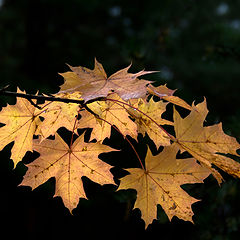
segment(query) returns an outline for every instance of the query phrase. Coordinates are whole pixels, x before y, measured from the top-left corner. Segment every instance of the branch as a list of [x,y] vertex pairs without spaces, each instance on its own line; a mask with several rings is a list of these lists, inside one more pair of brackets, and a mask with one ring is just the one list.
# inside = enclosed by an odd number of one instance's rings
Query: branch
[[4,89],[0,89],[0,95],[9,96],[13,96],[27,99],[28,100],[32,103],[31,100],[33,99],[49,101],[55,101],[69,103],[76,103],[82,105],[80,106],[84,106],[84,100],[71,99],[63,98],[54,97],[39,95],[28,94],[22,93],[20,93],[8,91],[3,90],[7,87],[2,88]]
[[[86,110],[95,115],[97,115],[87,107],[87,104],[91,102],[104,99],[106,102],[106,100],[115,102],[118,104],[120,103],[128,106],[136,110],[141,113],[147,117],[153,122],[163,131],[167,134],[172,141],[175,141],[175,138],[170,134],[161,126],[153,119],[149,116],[137,108],[132,106],[129,104],[118,100],[107,98],[103,98],[93,99],[88,101],[84,103],[84,100],[71,99],[63,98],[52,97],[40,95],[35,95],[22,93],[18,93],[9,91],[6,91],[4,90],[10,86],[3,87],[5,88],[0,89],[0,95],[11,96],[19,97],[24,98],[30,101],[31,104],[33,104],[32,99],[37,99],[41,100],[54,101],[69,103],[77,103],[81,105],[81,107],[85,107]],[[35,103],[34,106],[36,106]],[[98,118],[100,117],[98,116],[97,116]]]

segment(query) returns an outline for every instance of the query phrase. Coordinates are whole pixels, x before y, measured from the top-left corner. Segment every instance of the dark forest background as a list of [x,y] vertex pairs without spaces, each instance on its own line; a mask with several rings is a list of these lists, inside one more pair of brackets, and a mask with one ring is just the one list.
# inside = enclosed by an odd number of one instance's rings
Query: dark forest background
[[[207,124],[223,122],[224,131],[240,140],[240,14],[240,1],[236,0],[164,0],[158,1],[114,0],[0,0],[0,88],[10,83],[10,90],[15,91],[17,86],[29,93],[34,93],[38,90],[42,93],[56,93],[64,80],[57,74],[68,70],[67,65],[93,67],[95,57],[101,62],[109,75],[122,68],[127,66],[132,62],[131,72],[145,70],[159,70],[160,72],[144,78],[156,81],[158,85],[167,83],[168,88],[178,89],[176,94],[191,104],[195,99],[197,103],[203,100],[203,95],[207,98],[209,113]],[[202,201],[193,205],[195,225],[174,217],[171,224],[159,206],[158,219],[145,231],[139,210],[131,210],[136,194],[133,190],[116,192],[113,186],[100,186],[84,178],[89,200],[81,199],[78,208],[74,210],[73,217],[63,205],[60,198],[52,198],[54,194],[54,178],[32,192],[28,187],[17,187],[26,169],[21,162],[13,171],[13,163],[9,161],[11,144],[0,153],[0,181],[1,185],[0,224],[1,235],[7,234],[8,238],[15,237],[29,239],[54,239],[65,237],[78,239],[95,237],[111,239],[140,239],[144,238],[173,239],[197,239],[216,240],[239,239],[240,227],[240,181],[223,173],[225,181],[219,189],[216,181],[211,176],[206,180],[206,184],[197,184],[185,187],[190,194]],[[1,106],[15,102],[13,98],[1,97]],[[123,153],[128,156],[128,145],[121,142]],[[120,175],[119,170],[112,170]],[[115,145],[118,141],[116,136]]]

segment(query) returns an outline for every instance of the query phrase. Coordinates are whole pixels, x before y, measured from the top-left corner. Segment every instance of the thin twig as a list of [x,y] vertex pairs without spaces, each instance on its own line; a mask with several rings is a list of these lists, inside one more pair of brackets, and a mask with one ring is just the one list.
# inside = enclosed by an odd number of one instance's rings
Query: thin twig
[[145,171],[145,168],[142,162],[140,157],[135,148],[128,138],[115,126],[106,120],[98,116],[95,117],[107,123],[111,126],[118,132],[122,135],[124,139],[126,139],[129,144],[133,150],[139,161],[142,169]]
[[1,89],[0,88],[0,92],[2,92],[6,90],[10,85],[7,85]]

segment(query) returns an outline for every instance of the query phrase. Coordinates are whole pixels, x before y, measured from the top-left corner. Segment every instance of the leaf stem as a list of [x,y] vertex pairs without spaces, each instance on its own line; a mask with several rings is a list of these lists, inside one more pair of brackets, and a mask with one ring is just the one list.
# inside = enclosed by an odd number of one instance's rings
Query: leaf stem
[[74,124],[71,137],[69,148],[71,149],[73,143],[73,139],[75,128],[76,130],[77,121],[79,114],[80,110],[79,108],[78,113],[75,118]]
[[135,148],[128,138],[115,126],[106,120],[98,116],[96,116],[97,118],[109,124],[110,125],[123,136],[124,140],[125,138],[133,150],[138,159],[142,169],[145,171],[145,168],[142,162],[140,157]]

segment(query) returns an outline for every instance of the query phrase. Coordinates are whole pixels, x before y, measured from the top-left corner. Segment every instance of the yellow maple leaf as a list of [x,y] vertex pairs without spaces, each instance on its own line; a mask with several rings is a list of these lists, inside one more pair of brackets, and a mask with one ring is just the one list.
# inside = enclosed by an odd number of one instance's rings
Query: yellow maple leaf
[[[31,104],[28,100],[21,98],[17,98],[17,101],[15,105],[8,105],[1,110],[0,115],[0,122],[6,125],[0,128],[0,151],[8,144],[14,141],[14,144],[11,151],[11,158],[14,163],[14,168],[18,162],[21,161],[27,151],[32,151],[32,142],[33,136],[36,130],[37,125],[40,121],[37,113],[36,112],[36,107]],[[17,88],[17,93],[26,93],[21,91]]]
[[54,140],[47,139],[40,143],[38,139],[34,141],[34,150],[40,153],[40,157],[35,160],[31,163],[27,165],[28,169],[21,184],[20,185],[30,186],[34,189],[45,182],[51,177],[55,177],[56,181],[56,189],[55,196],[60,196],[63,200],[65,206],[71,211],[76,208],[80,198],[86,198],[85,192],[83,187],[82,176],[85,176],[94,181],[100,184],[115,184],[110,170],[111,166],[98,158],[99,154],[105,152],[115,151],[115,150],[105,145],[98,143],[85,143],[83,135],[82,135],[76,139],[70,148],[57,133]]
[[95,66],[93,70],[83,67],[75,67],[69,66],[72,72],[61,73],[60,75],[64,77],[65,81],[61,88],[61,92],[69,92],[80,91],[82,94],[82,98],[86,101],[100,97],[105,97],[112,91],[116,92],[122,99],[127,100],[131,98],[137,98],[145,96],[147,91],[145,86],[151,81],[144,80],[140,80],[136,77],[155,72],[153,71],[141,71],[137,73],[128,73],[128,69],[129,69],[131,65],[115,73],[108,78],[103,67],[95,58]]
[[[41,135],[42,139],[42,140],[46,138],[51,135],[54,135],[56,132],[60,127],[64,127],[70,131],[73,131],[73,129],[76,117],[77,117],[79,108],[79,104],[75,103],[68,103],[60,102],[56,101],[52,102],[47,101],[47,102],[41,105],[39,105],[42,109],[38,111],[40,111],[40,115],[38,115],[44,118],[44,119],[39,125],[36,132],[36,135]],[[77,92],[70,94],[57,94],[53,97],[60,98],[76,99],[80,100],[80,94]]]
[[77,124],[78,128],[91,128],[96,129],[91,134],[90,141],[94,139],[96,139],[98,141],[102,141],[104,140],[102,136],[98,137],[98,135],[97,133],[96,137],[94,132],[99,133],[98,132],[98,130],[101,126],[101,120],[100,120],[93,114],[88,111],[89,110],[83,109],[80,113],[81,118],[80,119]]
[[176,141],[179,147],[183,151],[188,151],[192,156],[198,160],[203,164],[211,169],[214,176],[215,176],[219,183],[222,181],[221,175],[214,169],[210,166],[213,164],[228,173],[236,177],[240,177],[240,163],[239,163],[228,157],[220,154],[230,154],[234,155],[239,156],[235,151],[240,148],[240,145],[235,138],[227,135],[223,132],[221,123],[212,126],[204,127],[203,124],[208,113],[206,102],[205,98],[204,101],[196,106],[192,106],[193,109],[188,116],[183,119],[174,108],[174,125],[176,136]]
[[164,101],[155,102],[152,97],[148,102],[144,101],[143,99],[131,100],[129,102],[132,107],[129,107],[128,110],[131,116],[134,118],[138,128],[138,132],[143,134],[144,137],[145,133],[149,134],[148,135],[153,141],[157,147],[170,145],[170,139],[166,132],[165,132],[158,126],[167,124],[168,125],[172,125],[174,124],[170,121],[161,118],[162,113],[165,112],[167,103],[162,102]]
[[183,190],[180,186],[184,184],[193,183],[202,183],[205,178],[211,173],[208,169],[198,164],[194,158],[180,159],[176,159],[176,154],[179,150],[175,143],[166,147],[161,153],[153,157],[149,149],[148,151],[145,162],[146,169],[134,168],[126,169],[130,174],[122,178],[118,190],[131,188],[137,190],[137,197],[134,208],[138,208],[141,210],[142,218],[145,222],[147,227],[157,216],[157,204],[160,204],[170,220],[175,216],[186,221],[192,221],[193,213],[191,207],[192,204],[198,201]]
[[103,141],[106,137],[110,139],[111,131],[111,124],[117,127],[123,136],[129,135],[133,138],[137,139],[137,125],[129,118],[129,114],[126,110],[125,102],[116,94],[111,94],[110,99],[105,101],[98,101],[88,104],[87,103],[87,107],[95,113],[99,119],[95,119],[94,115],[90,116],[89,114],[81,115],[84,116],[80,119],[78,127],[81,128],[92,127],[93,129],[91,135],[91,139],[95,139],[99,141]]

